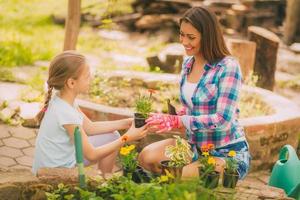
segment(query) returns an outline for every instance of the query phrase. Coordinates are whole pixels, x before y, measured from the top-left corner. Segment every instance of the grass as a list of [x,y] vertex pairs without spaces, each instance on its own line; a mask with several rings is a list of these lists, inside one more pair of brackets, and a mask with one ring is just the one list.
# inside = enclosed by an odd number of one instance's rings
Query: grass
[[18,0],[9,0],[11,1],[0,0],[0,27],[1,25],[0,34],[1,35],[0,42],[0,66],[7,66],[7,67],[23,65],[30,65],[37,60],[49,60],[53,55],[61,50],[64,34],[63,27],[53,24],[50,16],[55,10],[64,9],[66,6],[66,0],[62,1],[54,1],[46,0],[48,1],[28,0],[24,1]]
[[[66,16],[67,10],[67,0],[56,1],[48,0],[39,1],[41,0],[0,0],[0,58],[0,67],[9,67],[25,65],[31,65],[38,60],[49,60],[56,54],[61,51],[62,51],[64,39],[64,27],[53,23],[51,16],[58,13]],[[109,17],[125,13],[131,12],[130,4],[133,0],[108,0],[104,1],[94,0],[82,0],[82,12],[88,12],[94,16],[96,15]],[[101,51],[110,51],[117,48],[114,42],[107,41],[100,38],[91,28],[83,26],[80,31],[77,48],[80,51],[89,53],[93,53]],[[91,7],[90,5],[95,5]]]

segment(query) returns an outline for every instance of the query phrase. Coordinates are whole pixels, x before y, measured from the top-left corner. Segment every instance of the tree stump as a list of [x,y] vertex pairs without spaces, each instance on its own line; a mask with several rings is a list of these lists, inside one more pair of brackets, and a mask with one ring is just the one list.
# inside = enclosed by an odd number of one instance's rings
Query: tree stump
[[256,43],[251,41],[236,39],[230,39],[226,42],[228,43],[228,47],[232,55],[237,58],[240,64],[244,80],[247,79],[253,70],[254,66],[256,49]]
[[275,82],[275,73],[276,67],[277,53],[279,45],[279,38],[273,33],[263,28],[255,26],[250,26],[248,29],[248,36],[249,40],[256,43],[256,57],[254,67],[254,75],[258,75],[258,79],[257,86],[263,88],[270,90],[273,90]]
[[146,58],[148,63],[150,67],[150,70],[153,71],[155,70],[155,66],[156,67],[162,68],[161,67],[163,64],[160,60],[158,56],[156,55],[154,56],[150,56]]
[[165,62],[163,70],[170,73],[179,73],[181,69],[181,66],[183,62],[183,56],[181,55],[175,55],[167,54],[166,57],[166,62]]
[[162,71],[169,73],[179,73],[181,70],[181,66],[183,62],[183,55],[171,54],[167,54],[166,56],[166,60],[165,62],[161,61],[157,55],[147,57],[147,61],[150,67],[150,70],[155,70],[155,67],[159,67]]
[[298,29],[300,29],[298,25],[300,24],[300,1],[298,0],[289,0],[288,2],[287,0],[286,15],[286,16],[284,28],[284,42],[289,45],[292,44],[295,38],[296,32],[297,34],[297,28],[299,32],[300,30]]

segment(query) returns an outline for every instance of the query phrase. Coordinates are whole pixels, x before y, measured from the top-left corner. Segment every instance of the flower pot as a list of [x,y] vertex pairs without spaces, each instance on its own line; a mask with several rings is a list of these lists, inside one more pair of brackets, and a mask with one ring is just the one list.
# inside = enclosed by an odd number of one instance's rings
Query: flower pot
[[178,181],[180,180],[182,175],[182,171],[183,167],[177,167],[169,166],[169,162],[171,161],[167,160],[164,160],[166,161],[161,161],[160,163],[162,167],[162,174],[165,175],[166,175],[166,171],[164,170],[168,170],[170,173],[171,174],[173,175],[175,179],[174,181]]
[[202,181],[203,181],[204,185],[204,187],[211,189],[216,188],[218,186],[220,175],[220,173],[216,171],[210,172],[204,171],[206,170],[200,167],[198,168],[199,172],[199,176]]
[[134,113],[134,116],[135,128],[139,128],[145,125],[146,123],[145,121],[146,119],[142,114],[138,113]]
[[142,167],[138,166],[137,167],[134,172],[129,171],[125,168],[124,170],[123,168],[123,172],[124,176],[125,176],[131,179],[136,183],[149,182],[150,182],[151,179],[149,175],[144,171]]
[[230,174],[226,172],[226,170],[224,171],[223,180],[223,187],[228,188],[235,188],[238,181],[239,175],[237,173],[233,174]]

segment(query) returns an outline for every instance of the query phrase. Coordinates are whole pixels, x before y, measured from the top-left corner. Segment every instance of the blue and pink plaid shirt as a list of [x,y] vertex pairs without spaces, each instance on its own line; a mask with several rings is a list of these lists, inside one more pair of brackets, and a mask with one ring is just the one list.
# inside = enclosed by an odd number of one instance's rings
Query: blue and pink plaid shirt
[[239,110],[238,109],[237,103],[241,87],[242,80],[240,68],[238,61],[229,55],[219,62],[214,64],[205,64],[203,74],[199,81],[191,99],[193,106],[189,106],[182,92],[182,88],[193,65],[194,59],[193,57],[189,57],[184,61],[181,74],[180,87],[180,100],[183,106],[181,113],[181,119],[185,127],[188,140],[193,148],[200,147],[204,144],[214,144],[216,148],[223,146],[236,140],[244,136],[243,130],[239,125],[237,118]]

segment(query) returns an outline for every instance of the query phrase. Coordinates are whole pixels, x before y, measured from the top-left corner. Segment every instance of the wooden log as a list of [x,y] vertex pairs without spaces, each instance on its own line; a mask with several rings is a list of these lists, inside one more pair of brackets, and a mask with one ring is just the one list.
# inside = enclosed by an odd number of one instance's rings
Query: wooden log
[[166,60],[163,66],[163,68],[162,70],[166,71],[164,72],[173,73],[179,73],[180,71],[181,66],[183,61],[183,56],[181,55],[177,55],[167,54],[166,56]]
[[288,1],[287,2],[286,13],[286,17],[284,27],[284,42],[289,45],[293,43],[295,38],[296,32],[297,34],[297,28],[299,32],[300,27],[296,25],[300,24],[300,1],[298,0],[290,0]]
[[244,80],[248,78],[249,74],[250,75],[254,68],[255,59],[256,47],[256,43],[251,41],[236,39],[231,39],[227,40],[227,45],[232,55],[237,58],[239,62],[241,67],[242,73]]
[[152,71],[156,68],[154,67],[158,67],[160,68],[164,65],[163,64],[160,60],[158,56],[157,55],[155,56],[150,56],[146,58],[151,71]]
[[74,50],[76,49],[76,45],[79,32],[80,24],[80,10],[81,0],[69,0],[68,3],[68,16],[66,20],[64,46],[63,50]]
[[256,43],[256,55],[254,67],[254,74],[258,75],[258,79],[257,86],[270,90],[273,90],[275,82],[275,75],[276,67],[277,53],[280,39],[273,33],[263,28],[255,26],[249,26],[248,29],[248,36],[249,40]]

